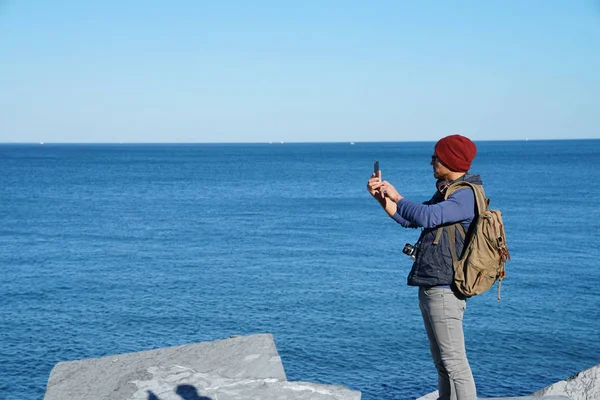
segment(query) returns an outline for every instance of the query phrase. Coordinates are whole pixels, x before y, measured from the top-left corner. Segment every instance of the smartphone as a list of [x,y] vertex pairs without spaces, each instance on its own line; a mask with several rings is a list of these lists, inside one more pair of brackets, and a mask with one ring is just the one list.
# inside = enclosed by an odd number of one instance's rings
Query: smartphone
[[376,177],[379,176],[379,161],[375,160],[377,161],[374,161],[374,173]]

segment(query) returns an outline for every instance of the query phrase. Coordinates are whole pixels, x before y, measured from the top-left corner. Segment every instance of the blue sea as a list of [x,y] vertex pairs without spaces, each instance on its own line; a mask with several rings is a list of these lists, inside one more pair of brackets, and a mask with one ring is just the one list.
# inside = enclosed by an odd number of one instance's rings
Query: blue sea
[[[382,173],[407,199],[426,201],[436,188],[429,163],[434,143],[415,143],[92,145],[0,145],[0,399],[42,399],[50,372],[56,362],[104,356],[264,332],[273,334],[289,380],[337,384],[361,391],[365,400],[414,399],[436,389],[437,376],[430,356],[418,305],[417,290],[405,283],[412,262],[400,251],[406,242],[414,242],[420,231],[401,227],[389,218],[365,189],[375,159],[380,161]],[[495,289],[469,300],[464,322],[467,350],[480,397],[525,395],[600,363],[600,140],[477,142],[478,153],[470,172],[481,174],[492,207],[503,211],[511,258],[499,303]]]

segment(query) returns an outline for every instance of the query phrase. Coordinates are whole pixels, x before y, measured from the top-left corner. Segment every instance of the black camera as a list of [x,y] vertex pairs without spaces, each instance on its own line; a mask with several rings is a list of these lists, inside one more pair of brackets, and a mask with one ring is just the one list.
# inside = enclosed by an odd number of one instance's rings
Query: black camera
[[407,242],[402,250],[403,253],[409,256],[412,260],[416,260],[417,253],[419,249],[419,242],[414,245],[408,243]]

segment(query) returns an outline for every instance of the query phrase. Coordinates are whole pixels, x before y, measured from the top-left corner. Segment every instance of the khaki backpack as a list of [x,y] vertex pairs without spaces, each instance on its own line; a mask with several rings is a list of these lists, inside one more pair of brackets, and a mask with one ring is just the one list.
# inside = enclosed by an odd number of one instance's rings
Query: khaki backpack
[[[475,185],[465,181],[452,183],[446,190],[445,199],[457,190],[465,188],[471,188],[475,195],[477,211],[467,238],[463,226],[459,223],[447,226],[450,249],[453,261],[454,275],[454,283],[460,292],[466,296],[473,296],[483,293],[492,287],[494,283],[498,280],[498,301],[500,301],[500,293],[502,281],[505,276],[505,263],[511,259],[507,246],[501,211],[488,209],[490,201],[486,196],[481,185]],[[465,239],[465,245],[461,257],[457,257],[455,247],[457,229]],[[441,236],[442,229],[439,229],[436,240]]]

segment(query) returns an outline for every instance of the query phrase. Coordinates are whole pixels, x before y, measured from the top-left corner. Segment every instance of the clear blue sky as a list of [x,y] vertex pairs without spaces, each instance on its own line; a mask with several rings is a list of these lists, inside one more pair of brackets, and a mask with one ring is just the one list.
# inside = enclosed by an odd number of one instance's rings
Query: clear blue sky
[[379,141],[434,140],[451,133],[462,133],[476,140],[519,139],[600,138],[600,0],[357,1],[311,0],[295,1],[82,1],[0,0],[0,142],[170,142]]

